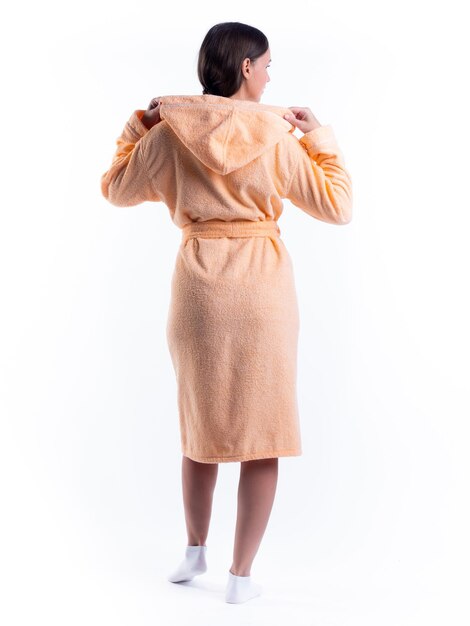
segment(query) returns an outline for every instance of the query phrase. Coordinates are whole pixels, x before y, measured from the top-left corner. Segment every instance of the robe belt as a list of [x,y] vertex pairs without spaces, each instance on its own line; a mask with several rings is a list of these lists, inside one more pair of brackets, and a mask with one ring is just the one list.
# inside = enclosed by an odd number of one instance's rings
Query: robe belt
[[276,220],[271,220],[258,221],[246,220],[226,221],[220,220],[211,220],[209,221],[192,222],[185,224],[182,228],[182,243],[184,243],[190,238],[198,237],[209,238],[236,237],[276,236],[280,237],[280,229]]

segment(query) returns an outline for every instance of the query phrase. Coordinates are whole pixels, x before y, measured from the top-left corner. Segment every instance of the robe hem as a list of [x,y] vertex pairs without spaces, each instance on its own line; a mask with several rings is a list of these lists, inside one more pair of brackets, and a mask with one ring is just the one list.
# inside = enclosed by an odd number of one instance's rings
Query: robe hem
[[205,457],[190,453],[182,449],[182,454],[187,457],[197,462],[206,463],[238,462],[252,460],[258,460],[267,458],[271,458],[289,456],[301,456],[303,453],[300,448],[296,448],[292,449],[276,450],[266,452],[232,455],[234,456],[211,456]]

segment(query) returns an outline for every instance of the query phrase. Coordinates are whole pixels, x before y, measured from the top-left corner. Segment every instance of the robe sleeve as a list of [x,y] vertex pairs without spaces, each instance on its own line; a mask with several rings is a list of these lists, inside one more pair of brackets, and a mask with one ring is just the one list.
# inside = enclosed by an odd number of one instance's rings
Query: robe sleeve
[[145,158],[145,146],[142,139],[149,131],[141,120],[145,110],[135,110],[125,125],[121,135],[116,139],[117,148],[110,167],[101,177],[101,193],[111,204],[120,207],[134,206],[147,201],[161,202],[161,197],[153,185],[147,170]]
[[295,145],[297,157],[297,161],[293,163],[293,171],[287,187],[286,196],[293,204],[311,216],[328,223],[339,224],[348,224],[352,218],[352,183],[351,176],[345,166],[344,158],[337,142],[331,125],[317,127],[317,128],[304,134],[299,140],[293,136],[302,149]]

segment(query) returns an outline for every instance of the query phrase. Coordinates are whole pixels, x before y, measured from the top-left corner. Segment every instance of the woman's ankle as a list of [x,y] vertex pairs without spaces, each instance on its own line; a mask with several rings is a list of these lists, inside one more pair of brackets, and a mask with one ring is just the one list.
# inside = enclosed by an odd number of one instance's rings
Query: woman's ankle
[[230,571],[230,573],[237,576],[241,576],[246,577],[251,575],[250,570],[244,569],[242,568],[238,569],[232,566],[229,571]]

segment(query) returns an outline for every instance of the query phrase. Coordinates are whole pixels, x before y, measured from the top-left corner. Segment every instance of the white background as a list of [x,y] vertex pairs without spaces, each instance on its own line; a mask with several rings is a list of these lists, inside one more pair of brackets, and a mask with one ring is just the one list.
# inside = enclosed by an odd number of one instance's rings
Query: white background
[[[412,626],[469,623],[469,459],[469,200],[467,187],[469,163],[468,29],[458,2],[250,2],[193,4],[113,1],[77,5],[55,2],[23,3],[2,11],[2,136],[0,402],[1,524],[1,615],[3,624],[96,625],[256,624]],[[252,579],[264,585],[264,596],[241,605],[228,605],[223,598],[233,548],[239,463],[220,464],[208,544],[208,573],[181,586],[165,579],[183,558],[186,539],[181,486],[181,459],[175,381],[165,334],[172,269],[181,236],[163,203],[117,209],[100,196],[100,175],[110,167],[116,139],[130,115],[160,95],[202,93],[196,72],[198,49],[208,28],[221,21],[241,21],[260,28],[269,38],[272,62],[262,103],[309,107],[322,124],[332,124],[354,182],[353,222],[341,227],[316,221],[286,201],[279,227],[294,264],[301,319],[298,389],[304,455],[280,459],[278,488],[269,524],[252,568]]]

